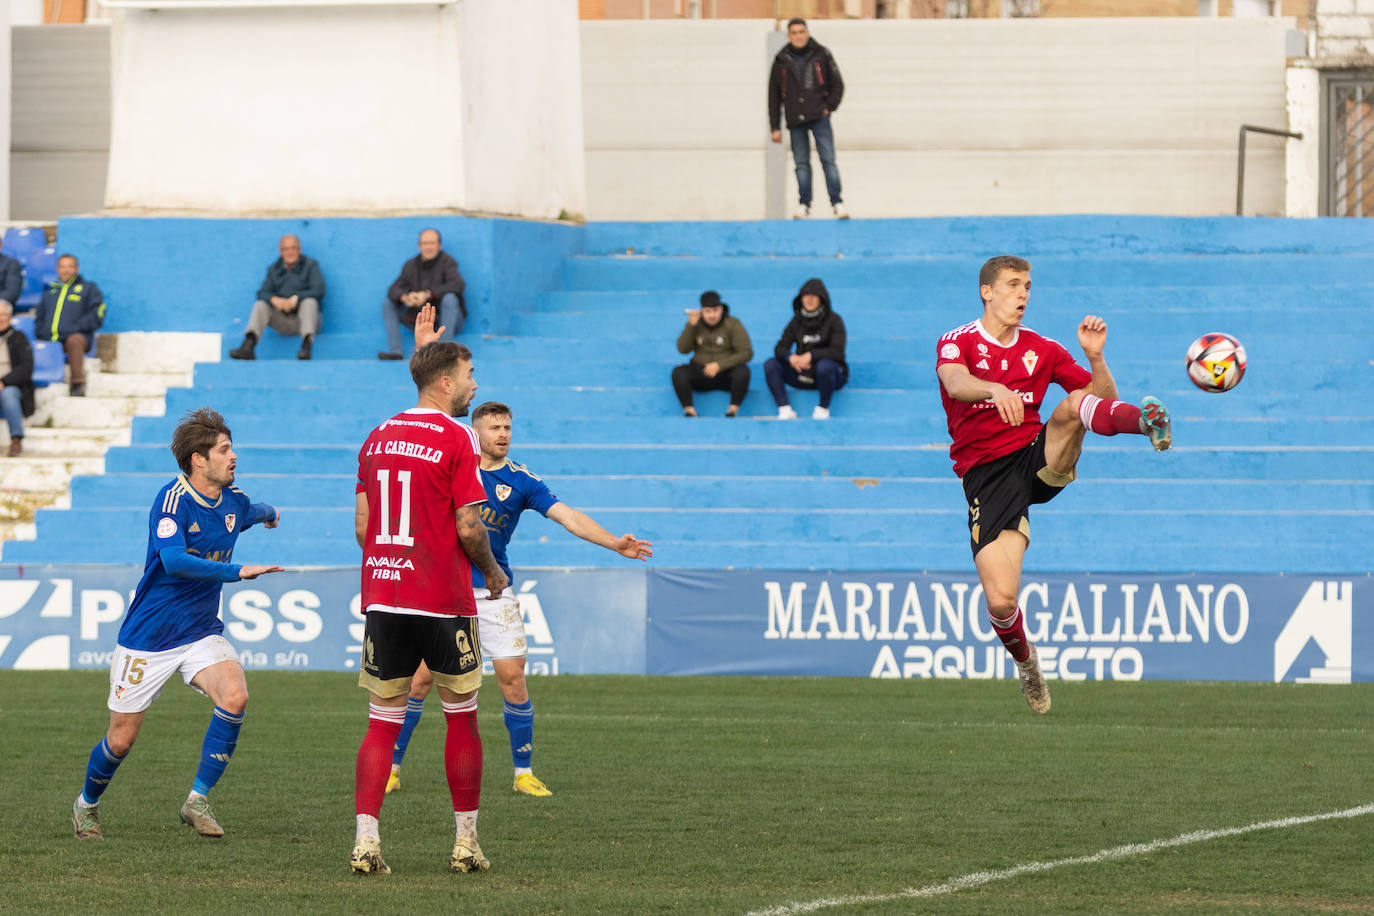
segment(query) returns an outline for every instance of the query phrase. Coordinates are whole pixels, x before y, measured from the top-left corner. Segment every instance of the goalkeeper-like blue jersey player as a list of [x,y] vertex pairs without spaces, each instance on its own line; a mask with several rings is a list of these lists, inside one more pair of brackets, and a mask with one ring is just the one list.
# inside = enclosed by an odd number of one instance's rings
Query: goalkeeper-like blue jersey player
[[183,473],[162,488],[151,507],[145,571],[120,628],[110,674],[110,724],[106,736],[91,750],[83,789],[73,804],[73,828],[77,839],[104,839],[98,819],[98,801],[138,736],[145,712],[174,674],[180,674],[186,684],[213,700],[214,708],[191,790],[180,812],[180,820],[206,838],[224,835],[206,798],[233,754],[247,702],[246,680],[235,651],[223,636],[219,608],[222,584],[282,570],[280,566],[240,565],[231,561],[238,535],[257,523],[276,528],[280,513],[270,505],[254,503],[233,485],[236,466],[230,431],[219,413],[203,407],[189,414],[177,425],[170,447]]

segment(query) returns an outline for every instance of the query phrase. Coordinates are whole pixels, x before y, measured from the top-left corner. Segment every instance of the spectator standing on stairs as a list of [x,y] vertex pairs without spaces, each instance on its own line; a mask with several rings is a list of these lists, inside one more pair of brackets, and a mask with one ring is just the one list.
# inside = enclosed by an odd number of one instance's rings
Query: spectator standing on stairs
[[778,419],[794,419],[798,416],[789,403],[786,387],[819,390],[819,402],[812,415],[813,419],[829,419],[829,407],[833,393],[843,387],[849,378],[845,355],[847,336],[843,319],[832,311],[828,291],[820,279],[812,278],[805,283],[793,301],[794,316],[785,328],[775,347],[774,357],[766,361],[763,367],[767,384],[778,408]]
[[23,418],[32,415],[35,409],[35,392],[32,380],[33,368],[33,351],[26,336],[12,325],[12,305],[6,301],[0,301],[0,340],[5,345],[0,347],[0,407],[9,428],[10,438],[8,457],[17,457],[22,453],[23,429]]
[[804,18],[792,18],[788,24],[788,43],[776,56],[772,65],[768,90],[768,109],[772,142],[781,143],[782,114],[786,117],[799,194],[799,207],[793,218],[811,217],[812,177],[810,161],[810,138],[814,136],[834,216],[839,219],[848,219],[850,215],[843,204],[840,176],[836,162],[831,116],[839,106],[844,90],[839,69],[830,51],[812,38]]
[[421,231],[419,238],[419,254],[405,263],[383,302],[382,310],[387,339],[387,349],[376,354],[380,360],[398,360],[403,359],[400,325],[404,323],[413,327],[421,308],[427,304],[433,304],[438,310],[438,322],[445,329],[439,340],[450,341],[463,329],[467,316],[467,310],[463,297],[465,283],[455,259],[442,249],[442,239],[439,230],[431,228]]
[[726,389],[730,390],[730,402],[725,417],[736,417],[748,390],[751,374],[748,364],[753,355],[750,337],[739,319],[729,314],[729,307],[713,289],[700,295],[700,309],[686,309],[687,320],[677,342],[679,353],[693,353],[690,362],[674,368],[670,379],[686,417],[697,417],[693,403],[692,391]]
[[63,347],[70,370],[69,395],[82,398],[86,392],[85,354],[96,331],[102,326],[106,307],[100,287],[80,275],[78,260],[73,254],[62,254],[57,261],[58,279],[49,284],[35,310],[35,340],[59,342]]
[[301,336],[302,342],[296,357],[301,360],[311,360],[313,339],[320,329],[322,301],[325,293],[325,282],[317,261],[302,254],[301,241],[294,235],[287,234],[279,240],[279,258],[269,266],[253,306],[243,342],[228,354],[234,359],[251,360],[255,358],[254,348],[267,327],[285,336]]

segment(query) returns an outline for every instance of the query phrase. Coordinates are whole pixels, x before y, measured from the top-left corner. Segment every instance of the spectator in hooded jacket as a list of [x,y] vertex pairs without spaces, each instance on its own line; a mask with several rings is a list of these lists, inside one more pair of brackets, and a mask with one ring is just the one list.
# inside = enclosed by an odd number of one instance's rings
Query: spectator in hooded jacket
[[243,343],[228,353],[232,359],[255,360],[254,348],[267,327],[285,336],[300,336],[302,341],[296,357],[301,360],[311,360],[313,339],[320,329],[322,300],[325,293],[325,282],[317,261],[303,254],[300,239],[288,233],[279,240],[279,258],[269,266],[251,312]]
[[845,357],[846,333],[843,319],[832,311],[828,291],[820,279],[812,278],[805,283],[793,301],[794,314],[775,347],[773,356],[763,366],[767,385],[777,405],[779,419],[793,419],[798,416],[790,405],[785,386],[819,391],[819,403],[811,415],[815,419],[829,419],[829,407],[833,392],[843,387],[849,378]]
[[69,395],[76,397],[85,396],[86,380],[84,356],[96,331],[102,326],[106,308],[102,293],[96,284],[85,279],[78,271],[79,265],[76,257],[70,254],[62,254],[57,261],[58,280],[49,283],[35,312],[35,339],[62,343],[70,371]]
[[799,193],[799,207],[793,218],[811,217],[812,187],[809,135],[814,136],[834,216],[845,220],[850,217],[842,201],[840,176],[836,162],[831,116],[839,106],[844,89],[839,69],[830,51],[811,38],[805,19],[793,18],[788,22],[788,43],[776,56],[772,64],[768,92],[768,107],[772,142],[781,143],[781,115],[785,113]]
[[13,310],[9,302],[0,301],[0,387],[0,411],[8,424],[10,436],[8,457],[16,457],[22,454],[23,418],[32,415],[35,409],[35,394],[32,380],[33,366],[33,351],[26,336],[11,323]]
[[22,292],[24,281],[24,273],[23,266],[20,261],[0,252],[0,301],[10,305],[12,310]]
[[403,358],[400,324],[413,326],[421,308],[427,304],[434,304],[438,311],[438,320],[443,330],[439,341],[451,341],[463,328],[467,315],[463,294],[465,283],[455,259],[442,249],[442,240],[438,229],[422,230],[419,237],[419,254],[405,263],[400,274],[389,290],[382,307],[388,349],[376,354],[381,360],[399,360]]
[[686,417],[698,417],[693,402],[692,391],[728,389],[731,395],[725,417],[736,417],[748,389],[751,373],[747,364],[753,354],[751,342],[746,330],[738,318],[729,315],[729,304],[723,303],[717,291],[706,291],[700,295],[700,309],[686,309],[687,321],[677,341],[677,348],[680,353],[692,353],[691,361],[672,370],[672,383]]

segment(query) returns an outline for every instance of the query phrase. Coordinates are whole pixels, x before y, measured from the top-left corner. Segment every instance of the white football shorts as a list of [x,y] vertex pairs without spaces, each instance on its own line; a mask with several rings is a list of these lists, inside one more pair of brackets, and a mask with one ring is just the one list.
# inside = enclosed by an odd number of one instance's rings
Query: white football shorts
[[477,608],[479,638],[483,659],[512,658],[523,658],[527,653],[523,617],[518,598],[507,589],[496,601],[488,599],[489,591],[486,587],[473,589]]
[[[173,674],[180,673],[188,687],[199,672],[217,663],[231,660],[237,662],[238,656],[231,644],[222,635],[214,634],[194,642],[161,652],[132,651],[116,644],[110,675],[111,688],[108,703],[110,711],[122,713],[142,713],[152,704]],[[205,692],[193,686],[199,692]]]

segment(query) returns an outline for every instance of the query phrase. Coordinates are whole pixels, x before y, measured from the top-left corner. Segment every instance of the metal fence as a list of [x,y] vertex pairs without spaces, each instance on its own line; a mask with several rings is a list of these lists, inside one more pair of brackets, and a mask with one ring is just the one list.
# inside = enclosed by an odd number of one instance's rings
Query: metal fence
[[1364,73],[1359,75],[1332,77],[1327,86],[1327,215],[1357,217],[1374,215],[1374,74]]

